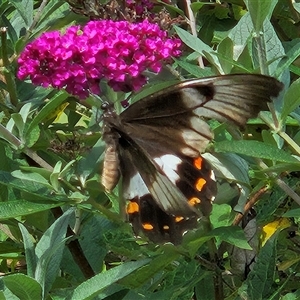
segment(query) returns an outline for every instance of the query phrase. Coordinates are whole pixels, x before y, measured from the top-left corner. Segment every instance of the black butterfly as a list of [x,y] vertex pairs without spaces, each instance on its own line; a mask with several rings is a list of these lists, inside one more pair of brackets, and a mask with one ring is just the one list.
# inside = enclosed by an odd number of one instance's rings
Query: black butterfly
[[142,233],[154,242],[170,242],[177,244],[181,242],[182,236],[185,231],[196,226],[200,215],[209,215],[212,207],[212,202],[216,193],[216,183],[209,163],[200,155],[214,136],[204,118],[215,119],[221,122],[228,122],[243,127],[249,118],[254,117],[262,110],[267,109],[267,102],[278,95],[283,85],[274,78],[261,75],[237,74],[190,80],[177,84],[157,93],[151,95],[135,103],[118,116],[111,104],[103,105],[104,113],[103,117],[104,123],[103,137],[107,145],[105,155],[102,183],[107,191],[111,191],[116,185],[121,174],[123,178],[123,198],[129,201],[127,212],[136,234]]

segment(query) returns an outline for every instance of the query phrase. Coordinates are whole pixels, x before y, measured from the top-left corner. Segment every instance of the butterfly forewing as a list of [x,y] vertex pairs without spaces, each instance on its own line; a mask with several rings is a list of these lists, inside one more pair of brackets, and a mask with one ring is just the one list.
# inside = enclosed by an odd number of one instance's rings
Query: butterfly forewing
[[283,86],[273,78],[260,75],[248,75],[230,75],[201,79],[191,80],[174,86],[143,99],[133,105],[121,114],[121,120],[124,125],[124,130],[130,133],[143,144],[147,147],[153,147],[164,152],[169,150],[178,151],[185,155],[196,157],[199,152],[203,152],[213,136],[208,125],[202,118],[206,118],[215,119],[222,122],[230,122],[242,127],[249,118],[257,115],[259,111],[267,108],[267,103],[272,96],[276,97]]
[[[104,131],[104,138],[108,145],[108,149],[113,149],[117,152],[121,165],[120,170],[123,177],[123,183],[124,197],[130,201],[128,208],[129,218],[133,225],[136,232],[142,231],[148,238],[154,241],[169,241],[178,243],[183,232],[194,226],[199,214],[196,208],[200,208],[201,214],[208,215],[211,210],[211,203],[216,193],[216,186],[210,166],[200,155],[214,136],[204,119],[215,119],[221,122],[229,122],[241,127],[245,125],[248,119],[257,115],[259,111],[267,108],[267,102],[278,95],[283,85],[273,78],[260,75],[238,74],[191,80],[181,83],[149,96],[135,103],[118,116],[110,110],[104,111],[104,122],[109,130]],[[108,178],[104,170],[103,175]]]

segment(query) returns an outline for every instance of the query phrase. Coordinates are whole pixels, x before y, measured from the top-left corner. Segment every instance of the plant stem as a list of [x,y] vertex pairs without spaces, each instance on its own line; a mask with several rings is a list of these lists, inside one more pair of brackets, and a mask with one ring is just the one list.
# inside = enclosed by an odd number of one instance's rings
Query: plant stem
[[[273,178],[276,184],[290,197],[299,205],[300,205],[300,196],[291,189],[282,179],[278,178],[278,174],[272,172],[270,175],[271,178]],[[257,160],[259,165],[263,170],[268,168],[268,166],[261,160],[259,159]]]
[[[300,147],[287,133],[282,131],[280,128],[276,127],[275,122],[271,122],[273,121],[265,114],[262,114],[262,112],[259,116],[265,123],[266,125],[274,131],[288,143],[288,145],[292,147],[296,154],[300,156]],[[272,114],[273,118],[274,120],[274,114]]]
[[299,156],[300,154],[300,148],[298,144],[286,133],[282,131],[279,131],[277,132],[279,136],[283,138],[295,151]]
[[[217,265],[218,261],[219,261],[218,252],[215,239],[211,239],[207,241],[207,244],[211,263],[216,265],[216,267],[214,271],[214,286],[215,300],[223,300],[224,298],[224,293],[222,277],[222,273],[220,269]],[[206,232],[211,232],[212,228],[210,221],[208,217],[204,217],[202,218],[204,229],[205,227]]]
[[27,31],[27,32],[23,40],[24,43],[26,43],[32,33],[32,32],[39,20],[42,14],[44,9],[48,2],[48,0],[43,0],[41,4],[34,17],[33,21],[31,25]]
[[[193,36],[197,37],[196,22],[194,14],[191,8],[191,2],[190,0],[186,0],[185,2],[187,15],[189,20],[189,25],[191,29],[191,32]],[[199,56],[198,59],[198,61],[200,68],[204,69],[204,65],[203,61],[202,56]]]
[[299,205],[300,205],[300,196],[285,183],[282,179],[278,178],[275,181],[278,186],[289,196]]
[[266,53],[265,49],[264,36],[262,32],[255,32],[253,36],[253,39],[257,50],[257,54],[259,66],[261,74],[268,75],[269,75],[269,71],[266,62],[267,62]]

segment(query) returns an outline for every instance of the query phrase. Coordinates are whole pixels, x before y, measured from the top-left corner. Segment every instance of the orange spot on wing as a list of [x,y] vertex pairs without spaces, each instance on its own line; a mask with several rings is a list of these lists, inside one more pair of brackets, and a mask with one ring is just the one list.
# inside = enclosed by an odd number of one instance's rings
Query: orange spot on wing
[[142,227],[146,230],[152,230],[154,227],[149,223],[145,223],[141,225],[143,226]]
[[179,222],[183,220],[184,218],[182,216],[178,216],[176,217],[175,218],[175,222]]
[[203,178],[199,178],[196,183],[196,189],[199,191],[201,191],[203,187],[206,183],[206,180]]
[[165,230],[169,230],[169,226],[168,225],[164,225],[163,228]]
[[197,157],[199,158],[194,159],[194,165],[197,169],[201,170],[202,168],[202,164],[203,160],[202,157]]
[[138,213],[139,211],[139,206],[137,202],[130,202],[127,206],[127,213],[129,214]]
[[192,198],[188,200],[188,201],[190,205],[195,206],[196,204],[200,204],[201,202],[201,200],[199,198],[195,197]]

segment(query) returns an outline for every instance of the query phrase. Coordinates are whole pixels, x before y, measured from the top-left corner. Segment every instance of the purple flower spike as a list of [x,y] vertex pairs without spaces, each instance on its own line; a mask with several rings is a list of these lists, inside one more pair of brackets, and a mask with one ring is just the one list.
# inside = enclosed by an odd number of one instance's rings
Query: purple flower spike
[[38,39],[27,45],[18,60],[19,65],[18,78],[22,80],[29,77],[33,84],[45,87],[51,86],[60,89],[65,88],[69,93],[77,96],[81,99],[87,98],[90,93],[100,94],[99,82],[103,79],[107,80],[109,85],[116,91],[137,91],[146,83],[147,79],[142,73],[147,69],[157,73],[161,70],[163,62],[168,62],[172,56],[179,56],[181,44],[179,39],[168,38],[167,33],[159,28],[158,25],[150,23],[146,20],[140,23],[131,23],[123,21],[100,20],[102,21],[91,21],[82,28],[78,26],[70,26],[63,36],[57,31],[42,34]]

